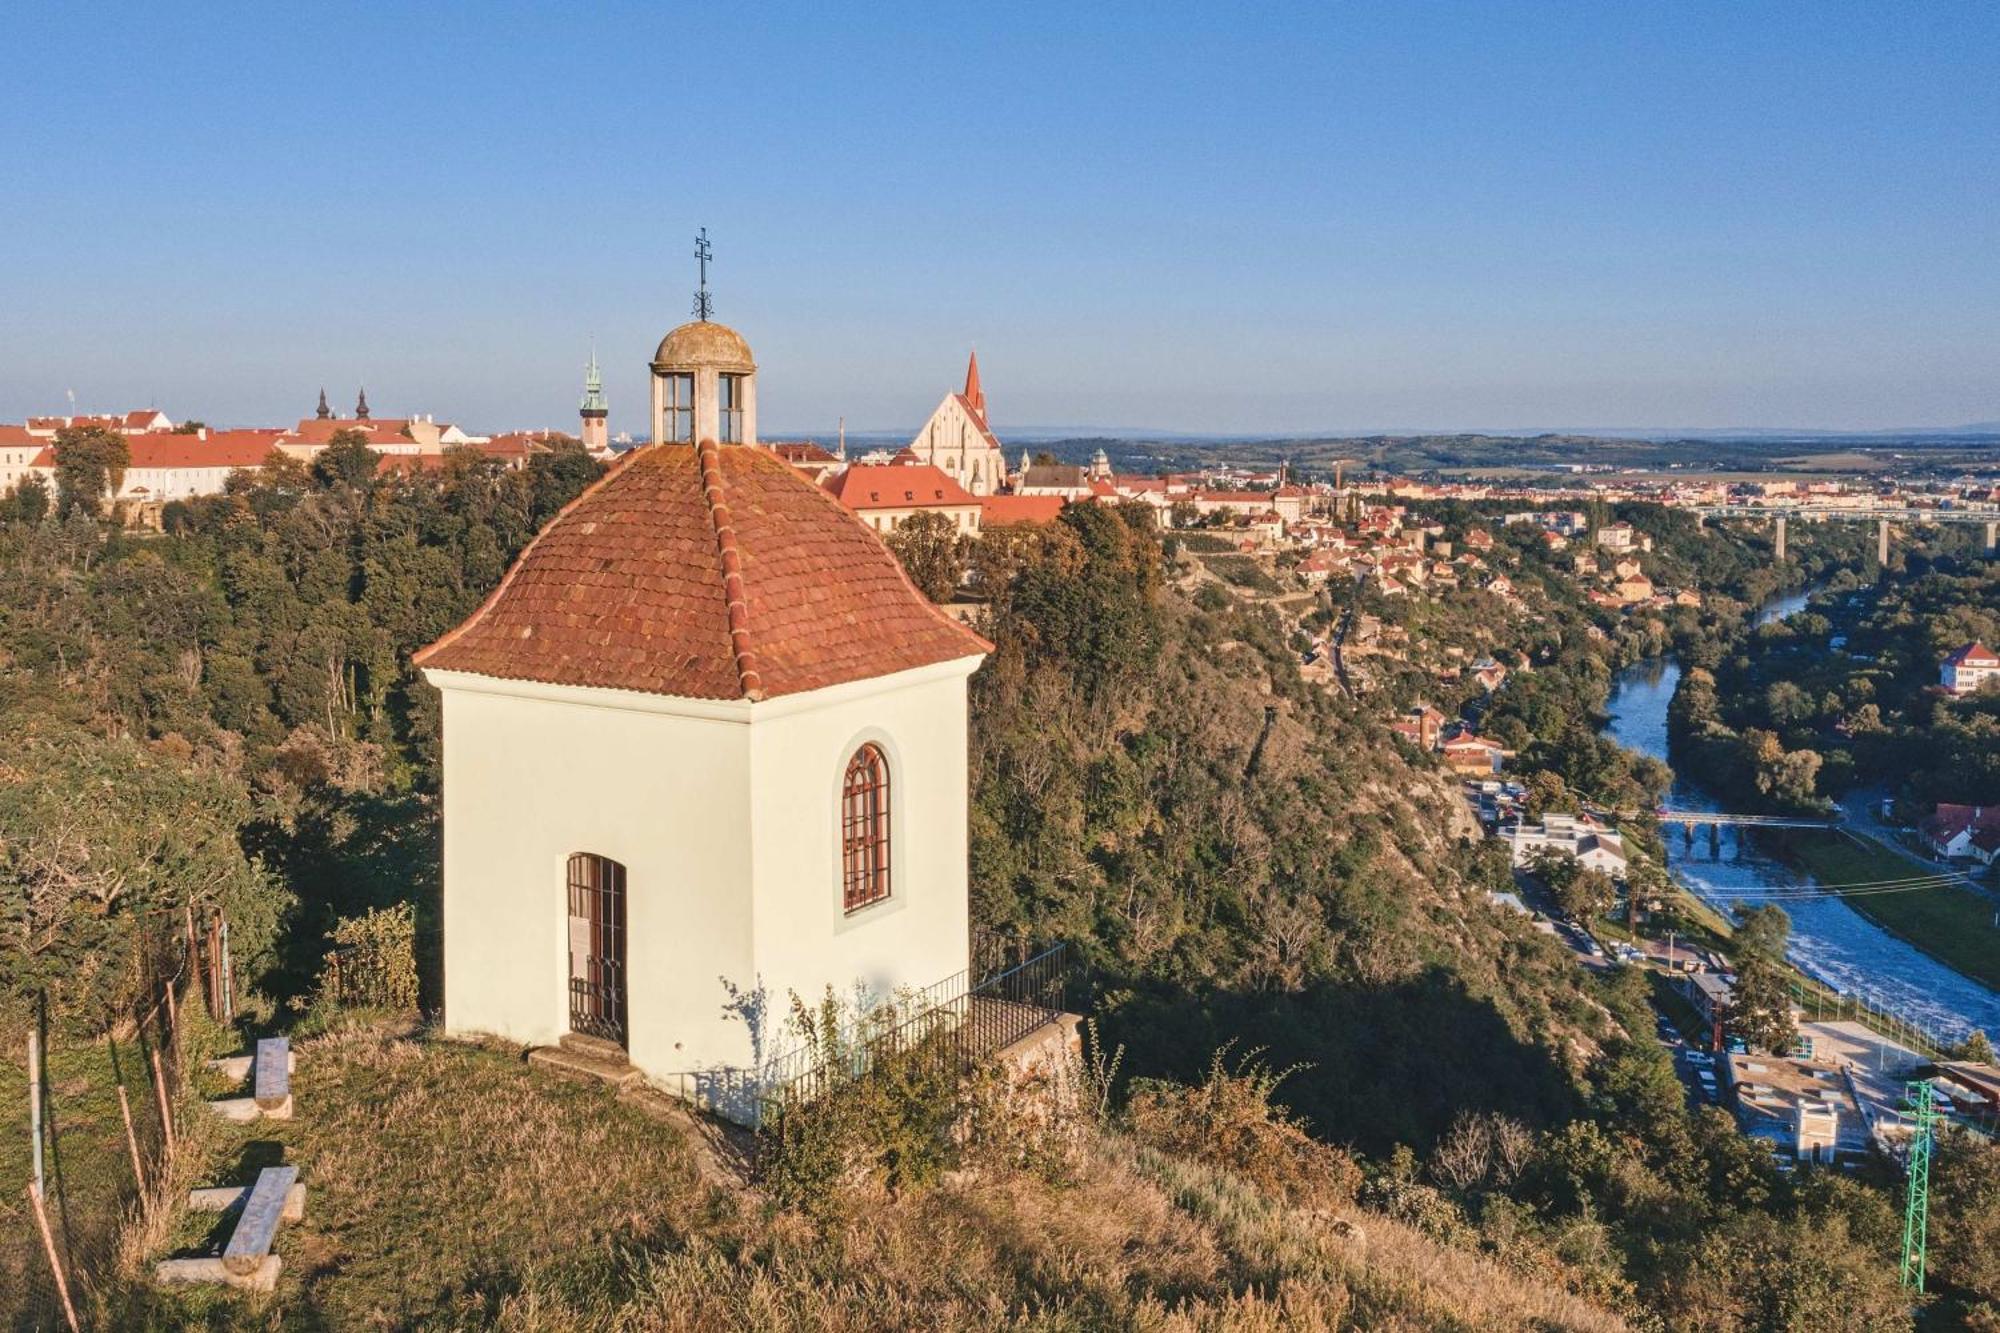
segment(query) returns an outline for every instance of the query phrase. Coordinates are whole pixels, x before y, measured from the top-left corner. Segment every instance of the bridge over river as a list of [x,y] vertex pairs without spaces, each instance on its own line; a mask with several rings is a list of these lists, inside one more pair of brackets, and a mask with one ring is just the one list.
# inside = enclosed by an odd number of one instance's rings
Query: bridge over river
[[[1704,855],[1695,851],[1696,839],[1666,838],[1669,868],[1681,883],[1724,914],[1772,901],[1782,905],[1793,921],[1789,955],[1805,970],[1841,990],[1947,1039],[1957,1039],[1973,1026],[2000,1032],[2000,994],[1932,959],[1856,912],[1838,891],[1812,892],[1819,887],[1810,876],[1774,858],[1756,842],[1756,817],[1731,815],[1718,795],[1705,790],[1687,774],[1679,774],[1663,808],[1647,811],[1665,827],[1675,822],[1709,828]],[[1677,662],[1654,658],[1619,673],[1609,705],[1609,737],[1634,750],[1666,759],[1667,708],[1680,674]],[[1803,595],[1781,600],[1772,610],[1779,614],[1797,610]],[[1833,820],[1796,820],[1813,827],[1832,827]]]
[[1801,829],[1831,829],[1839,827],[1841,821],[1835,817],[1823,817],[1745,814],[1716,811],[1662,809],[1652,812],[1661,824],[1679,823],[1691,831],[1696,826],[1740,826]]
[[1877,525],[1877,564],[1887,564],[1892,526],[1929,526],[1949,524],[1983,525],[1983,551],[1989,556],[2000,555],[2000,510],[1988,509],[1951,510],[1899,505],[1840,507],[1800,505],[1723,505],[1689,507],[1704,523],[1713,519],[1744,519],[1773,523],[1775,557],[1785,560],[1788,521],[1827,522],[1875,521]]

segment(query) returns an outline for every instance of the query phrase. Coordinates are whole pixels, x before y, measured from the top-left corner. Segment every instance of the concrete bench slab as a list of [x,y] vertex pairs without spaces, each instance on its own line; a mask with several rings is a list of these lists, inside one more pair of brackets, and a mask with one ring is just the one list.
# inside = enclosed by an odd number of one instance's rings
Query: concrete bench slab
[[[233,1056],[212,1058],[206,1061],[206,1067],[227,1079],[240,1082],[249,1078],[254,1062],[254,1054],[242,1054]],[[296,1073],[297,1053],[288,1050],[287,1057],[288,1073]]]
[[[252,1186],[196,1188],[190,1191],[189,1206],[191,1210],[223,1213],[240,1207],[252,1192]],[[294,1183],[286,1194],[281,1214],[282,1220],[289,1222],[302,1220],[304,1215],[306,1188],[302,1183]]]
[[219,1283],[246,1290],[268,1292],[274,1289],[282,1268],[282,1261],[277,1255],[267,1255],[247,1273],[231,1272],[221,1258],[172,1259],[159,1261],[156,1266],[156,1280],[163,1284]]
[[207,1104],[213,1112],[224,1119],[236,1123],[251,1123],[261,1118],[280,1119],[290,1119],[294,1116],[292,1099],[288,1094],[280,1105],[266,1109],[253,1097],[244,1097],[211,1101]]
[[297,1182],[297,1168],[293,1166],[275,1166],[262,1169],[241,1206],[236,1226],[223,1251],[222,1262],[227,1270],[239,1276],[251,1275],[269,1255],[290,1192]]
[[252,1071],[253,1095],[258,1105],[268,1111],[283,1105],[289,1107],[291,1096],[289,1085],[291,1062],[288,1038],[278,1037],[262,1039],[257,1042]]

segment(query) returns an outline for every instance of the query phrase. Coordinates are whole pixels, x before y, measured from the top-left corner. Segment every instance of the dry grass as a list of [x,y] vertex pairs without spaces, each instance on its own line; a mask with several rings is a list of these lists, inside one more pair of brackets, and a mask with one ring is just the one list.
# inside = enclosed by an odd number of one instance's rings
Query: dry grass
[[[159,1293],[137,1276],[102,1313],[105,1327],[472,1328],[527,1330],[1233,1329],[1619,1329],[1615,1318],[1383,1219],[1288,1206],[1236,1176],[1106,1135],[1071,1185],[1056,1185],[1028,1172],[970,1173],[923,1193],[867,1199],[824,1226],[701,1181],[681,1135],[597,1088],[553,1079],[508,1051],[434,1042],[379,1030],[325,1037],[300,1045],[294,1122],[221,1131],[213,1180],[242,1176],[281,1147],[308,1183],[307,1219],[279,1233],[286,1269],[276,1294],[261,1301],[219,1292]],[[191,1222],[170,1243],[192,1249],[218,1238]]]

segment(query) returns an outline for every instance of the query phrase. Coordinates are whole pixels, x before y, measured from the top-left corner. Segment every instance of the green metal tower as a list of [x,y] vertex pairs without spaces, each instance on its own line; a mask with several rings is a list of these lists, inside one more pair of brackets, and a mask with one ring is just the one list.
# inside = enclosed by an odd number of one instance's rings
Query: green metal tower
[[1914,1128],[1908,1159],[1907,1196],[1901,1266],[1901,1283],[1921,1293],[1925,1290],[1929,1177],[1936,1118],[1931,1079],[1909,1082],[1905,1098],[1913,1116]]

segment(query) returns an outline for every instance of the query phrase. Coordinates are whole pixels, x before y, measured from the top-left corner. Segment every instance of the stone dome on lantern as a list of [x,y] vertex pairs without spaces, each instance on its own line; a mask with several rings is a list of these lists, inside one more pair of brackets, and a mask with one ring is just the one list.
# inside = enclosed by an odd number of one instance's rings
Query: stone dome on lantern
[[651,363],[654,443],[691,444],[711,438],[722,444],[756,444],[755,362],[747,341],[732,328],[700,318],[671,330],[661,341]]

